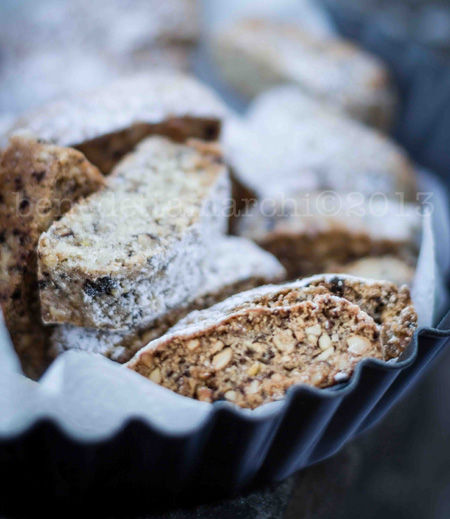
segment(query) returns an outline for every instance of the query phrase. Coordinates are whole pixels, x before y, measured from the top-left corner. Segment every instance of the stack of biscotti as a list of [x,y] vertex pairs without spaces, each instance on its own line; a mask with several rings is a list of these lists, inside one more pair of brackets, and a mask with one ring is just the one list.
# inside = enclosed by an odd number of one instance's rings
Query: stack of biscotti
[[352,117],[379,128],[388,129],[392,121],[396,97],[386,68],[378,58],[337,37],[319,38],[309,33],[294,23],[282,22],[274,20],[241,19],[219,32],[212,42],[213,51],[218,67],[218,72],[237,90],[247,96],[254,96],[276,85],[287,83],[295,83],[308,95],[335,106]]
[[70,148],[64,148],[40,142],[28,136],[17,136],[12,139],[0,158],[0,300],[6,323],[23,366],[26,373],[34,378],[39,376],[48,363],[46,345],[48,331],[44,328],[41,320],[38,289],[36,248],[40,235],[77,200],[101,188],[104,183],[104,177],[80,152]]
[[213,250],[207,254],[202,265],[205,275],[202,285],[188,296],[180,305],[170,309],[144,327],[132,327],[124,331],[109,330],[62,325],[55,328],[51,338],[54,357],[67,350],[81,350],[101,354],[120,363],[128,361],[138,350],[154,339],[162,335],[179,320],[192,311],[206,308],[236,293],[261,285],[285,279],[286,273],[280,263],[271,255],[244,238],[226,236],[218,239],[214,244]]
[[398,358],[408,346],[416,328],[417,319],[407,286],[399,288],[390,282],[371,282],[353,277],[332,275],[316,277],[282,285],[269,285],[238,294],[206,310],[189,314],[166,334],[139,351],[126,366],[154,382],[186,396],[209,402],[225,399],[240,406],[252,408],[283,397],[288,388],[295,384],[307,384],[322,388],[345,381],[350,377],[358,363],[366,357],[386,360]]
[[[2,158],[1,245],[1,297],[7,323],[26,372],[36,378],[48,364],[47,356],[49,328],[44,328],[43,321],[62,322],[69,315],[80,315],[76,324],[125,328],[132,322],[142,324],[140,314],[150,323],[161,312],[185,302],[184,297],[196,292],[205,275],[199,265],[205,254],[204,244],[223,234],[226,224],[226,210],[229,194],[227,173],[217,146],[205,143],[217,138],[222,118],[227,111],[215,95],[195,79],[176,73],[158,73],[131,78],[106,87],[103,91],[52,104],[15,122],[3,141],[16,134],[37,135],[39,139],[13,137]],[[83,277],[77,270],[77,246],[84,247],[80,264],[89,274],[82,287],[72,283],[61,270],[53,280],[51,273],[61,259],[73,268],[74,280]],[[90,304],[114,298],[115,293],[122,297],[123,311],[108,322],[108,310],[88,316]],[[92,159],[106,172],[147,135],[154,135],[134,153],[129,154],[106,180],[95,166],[79,151],[64,147],[73,143],[79,150],[85,145]],[[66,300],[67,315],[52,304],[52,298],[66,290],[74,298]],[[104,188],[98,195],[98,205],[90,199],[71,208],[73,202],[99,189]],[[40,281],[44,304],[41,308],[37,284],[38,259],[44,266]],[[127,285],[126,279],[133,267],[136,278],[130,281],[130,292],[118,290],[116,284]],[[63,232],[64,219],[58,220],[65,211],[74,230]],[[47,228],[42,253],[37,254],[38,240]],[[192,137],[203,141],[178,144]],[[73,212],[80,214],[80,219],[70,220]],[[148,294],[143,293],[150,283],[153,287]],[[47,144],[48,139],[59,145]],[[91,203],[96,208],[90,213]],[[103,266],[105,275],[99,275]]]
[[341,271],[341,265],[363,258],[390,254],[413,267],[416,260],[418,235],[420,228],[420,210],[412,202],[417,199],[415,172],[406,154],[385,136],[321,104],[292,86],[283,86],[263,94],[253,102],[244,121],[230,120],[225,128],[224,139],[225,153],[232,167],[238,185],[247,189],[257,201],[251,208],[247,205],[240,218],[233,222],[234,232],[252,239],[278,257],[293,277],[329,271]]

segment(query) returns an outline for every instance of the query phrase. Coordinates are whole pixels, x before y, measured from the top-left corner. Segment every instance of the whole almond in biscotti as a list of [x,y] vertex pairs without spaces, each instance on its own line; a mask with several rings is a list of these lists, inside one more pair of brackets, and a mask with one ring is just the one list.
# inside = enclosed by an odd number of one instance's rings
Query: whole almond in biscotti
[[36,247],[40,235],[76,201],[96,191],[104,185],[104,178],[97,168],[90,164],[80,152],[73,149],[60,147],[40,142],[29,136],[16,136],[11,139],[0,160],[0,299],[7,326],[24,369],[29,376],[37,377],[46,366],[46,350],[47,332],[42,325],[38,296]]
[[79,326],[121,330],[146,325],[183,301],[202,284],[204,275],[200,266],[205,253],[225,230],[230,185],[227,170],[215,145],[203,143],[176,144],[162,137],[149,137],[138,146],[136,151],[124,158],[106,180],[106,188],[78,204],[41,236],[38,247],[40,291],[43,320],[48,323],[67,323]]
[[210,141],[216,140],[220,132],[221,120],[227,115],[228,111],[217,95],[209,88],[191,76],[179,72],[164,70],[158,70],[151,73],[137,75],[116,81],[97,90],[51,103],[35,111],[20,117],[12,126],[11,130],[24,129],[31,131],[38,136],[64,146],[71,146],[81,150],[90,161],[104,173],[109,173],[117,162],[127,153],[133,150],[137,143],[151,135],[162,135],[180,143],[190,138]]
[[178,321],[194,310],[204,309],[217,303],[236,293],[264,284],[284,280],[286,274],[280,263],[271,255],[251,242],[243,238],[226,236],[216,241],[213,249],[205,258],[204,272],[205,278],[201,286],[176,307],[169,310],[145,327],[132,328],[122,332],[80,327],[68,325],[56,326],[51,337],[52,351],[55,356],[65,351],[75,349],[101,354],[111,359],[122,363],[127,361],[141,348],[152,340],[161,336]]
[[287,83],[297,84],[307,94],[337,107],[354,117],[374,126],[384,129],[388,129],[392,121],[396,98],[387,69],[379,59],[342,38],[332,37],[319,39],[301,28],[297,24],[278,20],[240,19],[217,33],[213,40],[213,54],[218,66],[218,71],[233,87],[246,96],[254,96],[276,85]]
[[392,255],[382,255],[384,256],[366,257],[357,260],[342,264],[331,263],[326,271],[348,274],[354,276],[367,278],[377,280],[385,280],[390,281],[400,286],[405,284],[411,286],[415,271],[414,267],[410,263]]
[[367,314],[345,299],[326,294],[316,296],[310,301],[305,301],[286,307],[263,308],[259,307],[248,308],[227,316],[223,314],[184,328],[179,328],[152,342],[138,353],[126,366],[153,381],[182,395],[209,402],[226,399],[242,407],[254,408],[264,403],[282,398],[289,387],[295,384],[306,384],[321,388],[329,387],[350,376],[358,363],[365,358],[384,358],[378,325]]

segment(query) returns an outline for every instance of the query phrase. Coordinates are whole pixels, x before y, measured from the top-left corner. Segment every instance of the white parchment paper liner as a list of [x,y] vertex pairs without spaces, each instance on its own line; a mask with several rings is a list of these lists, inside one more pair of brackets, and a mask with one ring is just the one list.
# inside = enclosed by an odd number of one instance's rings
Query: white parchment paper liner
[[[83,352],[66,352],[55,361],[39,383],[29,380],[20,373],[19,364],[12,347],[3,322],[0,322],[0,437],[11,437],[23,431],[40,418],[48,418],[57,422],[68,435],[80,440],[97,440],[111,436],[130,419],[139,418],[170,435],[184,434],[199,427],[206,420],[214,405],[232,406],[228,403],[209,404],[180,396],[103,357]],[[437,263],[437,252],[433,228],[443,219],[442,208],[437,205],[424,212],[421,250],[413,290],[413,295],[421,326],[431,326],[437,317],[437,312],[444,307],[446,296],[440,267]],[[282,400],[252,410],[238,409],[239,413],[259,419],[279,411],[286,401]],[[423,186],[428,187],[426,176],[422,176]],[[439,186],[433,177],[433,188]],[[442,237],[439,241],[448,241],[448,237]],[[405,356],[412,355],[411,350]]]

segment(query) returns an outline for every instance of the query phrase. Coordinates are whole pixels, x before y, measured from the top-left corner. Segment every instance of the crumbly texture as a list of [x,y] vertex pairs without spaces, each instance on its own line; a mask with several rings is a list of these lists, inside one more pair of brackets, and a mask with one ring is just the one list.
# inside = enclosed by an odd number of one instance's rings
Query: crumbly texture
[[304,31],[295,24],[273,20],[241,19],[219,32],[213,42],[213,54],[217,62],[219,74],[235,88],[246,96],[254,96],[273,86],[284,83],[295,83],[308,94],[334,105],[354,117],[379,128],[386,129],[390,126],[396,99],[387,70],[380,60],[372,55],[339,38],[320,39]]
[[149,135],[160,134],[183,141],[188,137],[210,140],[215,140],[220,130],[220,122],[229,112],[213,91],[192,77],[178,72],[158,70],[150,74],[142,74],[117,81],[101,89],[49,104],[34,112],[19,118],[12,126],[9,132],[25,128],[38,136],[61,145],[79,148],[96,165],[105,173],[109,172],[114,164],[125,154],[133,149],[137,142]]
[[13,342],[26,373],[34,378],[40,375],[46,364],[46,344],[48,333],[41,322],[37,281],[36,248],[40,234],[43,232],[78,200],[96,191],[104,185],[104,177],[80,152],[69,148],[63,148],[39,142],[28,136],[17,136],[12,138],[8,146],[2,154],[0,164],[0,300],[6,323],[11,334]]
[[255,204],[235,225],[235,232],[254,241],[277,257],[287,269],[290,278],[314,274],[326,271],[330,263],[345,263],[366,256],[377,256],[387,254],[393,254],[408,260],[413,259],[417,253],[418,236],[420,231],[420,213],[416,206],[393,201],[358,198],[356,206],[351,194],[334,193],[330,198],[320,193],[306,193],[279,201],[264,200]]
[[416,174],[406,152],[386,136],[310,97],[295,86],[281,86],[264,93],[254,100],[243,119],[231,118],[225,122],[222,140],[227,160],[232,166],[239,181],[257,194],[260,199],[272,198],[277,195],[289,196],[296,193],[327,190],[355,193],[354,204],[358,194],[380,199],[380,194],[400,201],[400,192],[405,200],[416,200]]
[[179,306],[170,310],[146,327],[119,332],[77,327],[67,325],[57,326],[52,334],[52,351],[54,356],[71,349],[77,349],[104,355],[111,359],[122,363],[127,361],[141,348],[151,341],[161,336],[178,321],[194,310],[204,309],[217,303],[236,293],[267,283],[281,281],[285,278],[285,270],[275,258],[246,239],[234,237],[225,237],[216,243],[206,262],[204,283]]
[[173,329],[181,329],[189,325],[197,323],[213,322],[225,315],[230,315],[243,309],[256,307],[271,308],[279,306],[287,306],[312,299],[318,294],[330,294],[344,298],[358,306],[372,318],[380,327],[385,359],[392,359],[400,356],[410,343],[417,326],[417,317],[408,286],[399,287],[389,281],[376,281],[340,274],[327,274],[310,277],[279,285],[268,285],[238,294],[206,310],[199,312],[193,312],[177,323]]
[[202,273],[199,265],[208,247],[225,230],[229,185],[228,175],[217,146],[196,141],[184,146],[160,137],[150,137],[141,143],[135,152],[123,159],[106,181],[106,188],[78,204],[41,236],[38,247],[40,291],[43,320],[48,323],[68,323],[79,326],[124,330],[131,327],[144,326],[186,299],[202,282]]
[[141,351],[127,366],[153,381],[186,396],[209,402],[226,399],[242,407],[254,408],[264,403],[282,398],[288,388],[294,384],[308,384],[319,388],[328,387],[350,376],[358,362],[367,357],[383,359],[383,352],[380,340],[379,328],[373,320],[356,306],[344,299],[328,295],[319,295],[310,300],[287,307],[270,308],[250,308],[222,319],[209,326],[188,328],[168,335],[152,343]]
[[415,268],[405,261],[395,256],[388,255],[377,257],[367,257],[351,262],[344,264],[331,264],[328,269],[331,272],[346,273],[354,276],[380,280],[388,280],[400,286],[405,284],[411,286],[415,272]]

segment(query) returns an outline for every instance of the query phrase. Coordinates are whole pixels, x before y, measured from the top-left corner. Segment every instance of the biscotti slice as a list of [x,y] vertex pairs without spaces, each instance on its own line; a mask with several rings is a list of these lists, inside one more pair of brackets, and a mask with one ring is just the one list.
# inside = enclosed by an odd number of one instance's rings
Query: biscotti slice
[[204,311],[191,313],[175,325],[173,330],[213,319],[221,315],[230,315],[244,309],[257,307],[270,308],[281,306],[288,306],[311,299],[320,294],[330,294],[344,298],[358,306],[372,318],[380,327],[385,359],[398,358],[409,345],[417,326],[417,317],[408,287],[404,286],[399,287],[389,281],[377,281],[340,274],[325,274],[302,279],[279,285],[267,285],[237,294],[218,304]]
[[127,361],[142,347],[152,340],[162,335],[178,321],[192,311],[206,308],[236,293],[264,284],[284,280],[285,272],[282,266],[274,257],[246,239],[235,237],[224,237],[215,243],[214,247],[206,261],[204,281],[195,293],[189,295],[188,299],[177,307],[170,310],[144,328],[131,329],[124,332],[111,331],[65,325],[56,326],[51,336],[53,356],[68,350],[75,349],[101,354],[111,359],[122,363]]
[[381,198],[366,198],[350,194],[328,193],[305,193],[296,197],[277,200],[262,200],[255,204],[235,223],[235,232],[254,241],[277,257],[286,268],[290,278],[325,272],[330,262],[344,263],[366,256],[374,256],[393,254],[408,260],[416,256],[421,220],[419,209],[414,205]]
[[49,104],[34,112],[19,118],[13,125],[11,131],[23,128],[31,131],[38,136],[61,145],[75,147],[83,152],[88,159],[104,173],[110,172],[114,165],[140,141],[150,135],[162,135],[179,142],[192,138],[204,140],[216,140],[219,134],[221,121],[227,114],[228,110],[213,91],[192,77],[178,72],[158,70],[150,74],[143,74],[116,81],[101,89]]
[[387,280],[392,282],[399,286],[405,284],[411,286],[415,271],[414,267],[410,264],[402,259],[391,255],[376,257],[366,257],[344,264],[334,264],[330,265],[328,271],[333,272],[344,273],[359,277],[380,280]]
[[226,399],[242,407],[254,408],[264,403],[282,398],[288,388],[294,384],[307,384],[321,388],[331,386],[351,375],[358,362],[367,357],[383,359],[383,352],[378,325],[364,312],[347,300],[326,294],[317,296],[311,300],[285,307],[269,308],[255,307],[196,326],[179,329],[156,340],[140,351],[126,366],[157,383],[182,395],[209,402]]
[[310,97],[295,86],[282,86],[262,94],[251,105],[244,119],[231,119],[224,125],[223,142],[227,161],[232,165],[237,179],[261,198],[271,198],[277,194],[289,195],[301,191],[307,192],[323,190],[342,192],[348,191],[356,194],[383,196],[399,200],[400,192],[403,199],[416,201],[416,177],[414,169],[405,152],[387,137]]
[[79,326],[123,330],[148,324],[156,318],[187,299],[203,282],[204,275],[200,266],[206,251],[223,232],[226,226],[227,205],[229,196],[229,178],[217,147],[211,144],[193,142],[189,145],[177,144],[161,137],[150,137],[141,143],[135,152],[123,159],[107,179],[105,189],[78,204],[41,236],[38,247],[40,291],[43,320],[48,323],[68,323]]
[[339,38],[318,39],[295,24],[273,20],[241,19],[219,32],[212,43],[213,51],[218,67],[218,72],[238,91],[247,96],[254,96],[276,85],[287,83],[295,83],[307,94],[335,106],[352,117],[379,128],[386,129],[391,125],[396,98],[386,68],[378,58]]
[[17,136],[12,138],[1,156],[0,165],[0,300],[6,323],[24,369],[27,374],[36,378],[46,366],[46,346],[47,332],[43,327],[40,314],[37,280],[37,267],[36,248],[40,234],[48,229],[52,222],[66,212],[75,201],[90,194],[104,185],[104,178],[97,168],[90,164],[80,152],[73,149],[59,147],[38,141],[29,136]]

